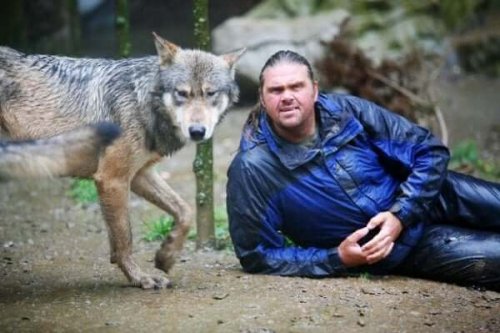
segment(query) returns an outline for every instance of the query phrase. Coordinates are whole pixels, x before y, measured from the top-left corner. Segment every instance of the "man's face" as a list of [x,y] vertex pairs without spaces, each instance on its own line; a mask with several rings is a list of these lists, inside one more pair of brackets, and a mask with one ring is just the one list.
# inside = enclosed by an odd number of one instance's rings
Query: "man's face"
[[315,123],[314,104],[318,96],[318,89],[317,82],[312,82],[308,74],[307,67],[302,64],[283,62],[268,68],[263,72],[263,84],[260,94],[261,101],[273,123],[273,126],[278,135],[292,142],[300,142],[313,134],[315,130]]

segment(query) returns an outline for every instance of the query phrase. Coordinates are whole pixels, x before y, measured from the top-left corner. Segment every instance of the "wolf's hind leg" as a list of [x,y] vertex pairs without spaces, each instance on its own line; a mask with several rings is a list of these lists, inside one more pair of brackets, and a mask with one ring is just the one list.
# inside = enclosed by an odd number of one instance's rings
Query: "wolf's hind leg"
[[100,198],[102,211],[107,225],[111,250],[111,261],[116,262],[128,279],[134,286],[138,286],[145,289],[158,288],[165,288],[169,286],[170,282],[165,277],[159,276],[152,276],[143,272],[133,259],[132,254],[132,237],[128,211],[129,185],[128,177],[123,176],[119,177],[115,176],[111,177],[109,173],[110,168],[100,168],[94,177]]
[[192,215],[190,207],[158,174],[151,166],[147,166],[138,172],[132,182],[132,189],[134,192],[168,213],[174,217],[174,227],[169,236],[163,242],[155,257],[155,266],[167,273],[174,263],[176,254],[181,251],[185,240],[188,234]]

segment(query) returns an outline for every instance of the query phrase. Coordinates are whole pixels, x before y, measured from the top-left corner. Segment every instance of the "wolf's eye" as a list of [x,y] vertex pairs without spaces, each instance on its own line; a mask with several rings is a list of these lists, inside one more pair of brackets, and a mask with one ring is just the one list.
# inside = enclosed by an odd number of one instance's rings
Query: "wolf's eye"
[[175,93],[176,97],[183,99],[187,98],[188,96],[188,92],[185,90],[175,90]]
[[212,97],[216,95],[217,93],[217,91],[207,91],[206,94],[208,97]]

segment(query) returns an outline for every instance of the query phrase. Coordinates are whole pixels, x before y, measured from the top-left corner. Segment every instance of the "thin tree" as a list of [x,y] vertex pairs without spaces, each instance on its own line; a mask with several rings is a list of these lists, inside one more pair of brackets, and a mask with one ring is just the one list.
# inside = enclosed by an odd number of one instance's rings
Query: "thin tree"
[[24,1],[8,1],[3,3],[2,4],[2,9],[0,12],[0,22],[2,22],[2,27],[0,30],[0,45],[5,45],[17,48],[22,48],[26,46],[26,28],[23,9]]
[[119,49],[118,53],[120,57],[125,58],[129,57],[131,52],[130,32],[129,13],[128,4],[128,0],[116,0],[116,29]]
[[68,14],[69,20],[68,24],[70,33],[69,40],[69,49],[73,55],[80,55],[81,51],[81,35],[80,18],[78,10],[78,0],[66,0],[66,6]]
[[[213,190],[213,145],[212,138],[208,140],[197,144],[196,155],[193,164],[193,168],[196,179],[196,220],[197,234],[196,245],[197,249],[208,247],[214,248],[215,244],[214,207]],[[194,32],[196,47],[207,52],[210,48],[210,39],[208,13],[208,0],[194,0]]]

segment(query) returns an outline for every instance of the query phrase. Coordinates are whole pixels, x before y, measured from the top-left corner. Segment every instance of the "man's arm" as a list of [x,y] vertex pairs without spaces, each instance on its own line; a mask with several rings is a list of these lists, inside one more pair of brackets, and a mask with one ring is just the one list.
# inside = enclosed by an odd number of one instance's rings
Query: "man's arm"
[[230,232],[236,253],[245,271],[253,273],[262,273],[289,276],[299,276],[318,277],[342,275],[346,273],[346,268],[340,258],[336,247],[329,249],[311,248],[303,248],[295,246],[287,246],[284,235],[280,233],[282,218],[280,210],[272,200],[273,190],[266,176],[269,171],[271,177],[273,170],[267,170],[260,172],[247,165],[237,156],[229,169],[227,189],[227,206],[229,218]]
[[391,161],[395,161],[408,171],[408,177],[401,183],[398,197],[389,210],[405,227],[419,220],[431,206],[438,195],[442,183],[446,175],[447,166],[449,159],[449,151],[440,141],[427,130],[394,113],[387,110],[371,102],[354,97],[347,97],[348,108],[361,123],[375,149],[380,153],[381,157]]

